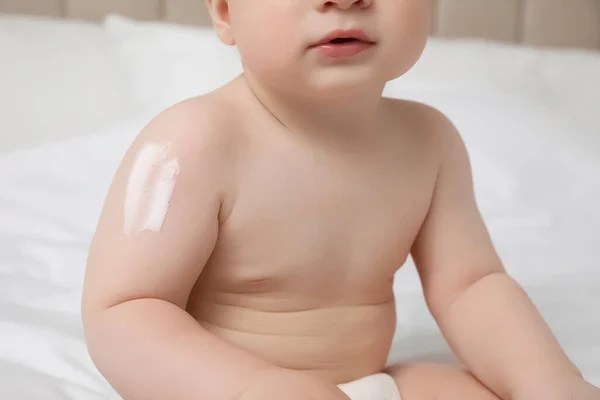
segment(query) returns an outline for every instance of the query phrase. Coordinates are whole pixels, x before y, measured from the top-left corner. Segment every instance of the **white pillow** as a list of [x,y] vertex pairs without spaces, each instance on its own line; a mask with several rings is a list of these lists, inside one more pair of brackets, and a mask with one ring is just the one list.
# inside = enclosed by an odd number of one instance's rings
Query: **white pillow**
[[[414,68],[404,76],[389,83],[385,95],[419,101],[436,107],[449,116],[457,126],[470,149],[480,202],[487,211],[499,216],[503,210],[515,211],[513,207],[521,207],[520,214],[535,215],[534,209],[555,209],[561,205],[573,206],[574,202],[583,207],[592,207],[591,199],[600,200],[594,187],[600,177],[598,169],[600,157],[600,115],[597,111],[600,103],[600,90],[590,90],[590,86],[600,86],[600,54],[580,51],[546,50],[475,40],[456,40],[430,39],[422,57]],[[556,194],[559,183],[564,187]]]
[[598,108],[600,97],[600,53],[580,50],[556,49],[543,49],[479,40],[456,40],[430,39],[421,58],[414,68],[403,77],[392,83],[391,85],[417,82],[429,84],[433,86],[444,84],[460,85],[469,90],[476,88],[490,89],[519,98],[529,98],[581,124],[592,125],[600,137],[600,115]]
[[157,22],[136,22],[114,14],[105,20],[105,26],[111,35],[133,83],[136,97],[145,106],[157,111],[191,97],[207,93],[225,84],[242,72],[241,62],[236,49],[225,45],[218,38],[212,29],[185,27]]
[[114,121],[130,112],[134,106],[127,85],[126,77],[111,46],[111,41],[102,27],[88,23],[5,16],[0,17],[0,151],[37,144],[49,140],[67,138]]

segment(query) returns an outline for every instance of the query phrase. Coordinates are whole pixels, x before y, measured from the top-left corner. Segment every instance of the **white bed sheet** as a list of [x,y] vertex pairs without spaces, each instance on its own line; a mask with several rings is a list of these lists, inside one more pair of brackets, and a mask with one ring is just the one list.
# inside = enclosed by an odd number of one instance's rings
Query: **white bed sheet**
[[128,77],[115,53],[111,37],[101,25],[84,22],[7,15],[0,13],[0,153],[45,142],[70,138],[98,127],[112,124],[135,110],[138,104],[134,99],[130,89]]
[[79,314],[80,298],[87,250],[106,191],[120,158],[131,141],[147,120],[141,117],[129,120],[115,129],[100,136],[94,135],[64,143],[49,145],[37,149],[15,152],[0,158],[0,398],[10,400],[47,399],[108,399],[108,388],[90,361],[84,345]]
[[[388,94],[423,101],[440,108],[456,123],[465,138],[473,163],[478,200],[497,247],[509,270],[527,289],[569,354],[591,381],[600,386],[600,260],[596,250],[600,234],[600,163],[597,126],[536,98],[517,91],[482,85],[475,87],[467,81],[419,78],[394,81],[388,88]],[[150,116],[140,115],[99,134],[0,157],[0,399],[91,400],[110,398],[109,388],[93,366],[85,350],[79,316],[79,301],[87,251],[105,194],[121,156]],[[453,359],[425,306],[414,267],[410,261],[398,275],[395,286],[398,298],[398,328],[390,362],[415,358],[441,360]]]

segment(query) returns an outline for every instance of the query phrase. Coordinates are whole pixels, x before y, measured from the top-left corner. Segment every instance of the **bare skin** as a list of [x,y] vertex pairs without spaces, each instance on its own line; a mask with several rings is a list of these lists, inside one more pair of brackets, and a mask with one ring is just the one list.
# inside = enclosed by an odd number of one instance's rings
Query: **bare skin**
[[[237,185],[231,207],[225,209],[216,246],[191,294],[187,309],[208,331],[232,343],[249,350],[274,364],[287,368],[308,371],[332,383],[349,381],[383,370],[395,328],[395,310],[392,286],[394,274],[404,262],[426,214],[435,184],[436,166],[430,136],[417,134],[415,129],[422,121],[405,117],[420,109],[418,105],[385,99],[381,104],[382,128],[370,137],[338,139],[292,136],[258,106],[236,111],[245,127],[237,133],[243,143],[237,154]],[[227,89],[251,97],[242,80]],[[257,112],[264,117],[257,123],[247,124]],[[401,117],[403,125],[394,122]]]
[[[258,400],[267,398],[310,399],[348,399],[335,385],[386,370],[396,379],[403,400],[529,398],[545,387],[550,393],[586,391],[582,399],[598,399],[596,389],[586,384],[560,348],[526,295],[504,272],[483,225],[474,200],[467,155],[455,129],[441,114],[423,105],[384,98],[378,106],[378,129],[367,136],[304,135],[289,133],[253,95],[243,77],[224,88],[205,97],[191,100],[166,111],[147,127],[126,156],[109,193],[90,253],[84,293],[83,314],[89,351],[99,369],[126,400],[193,399],[197,398]],[[384,369],[394,332],[396,312],[391,280],[411,251],[419,269],[430,308],[451,345],[472,372],[434,365],[405,365]],[[168,140],[181,163],[181,172],[163,229],[129,238],[122,232],[124,191],[133,159],[143,143]],[[494,324],[513,326],[509,332]]]

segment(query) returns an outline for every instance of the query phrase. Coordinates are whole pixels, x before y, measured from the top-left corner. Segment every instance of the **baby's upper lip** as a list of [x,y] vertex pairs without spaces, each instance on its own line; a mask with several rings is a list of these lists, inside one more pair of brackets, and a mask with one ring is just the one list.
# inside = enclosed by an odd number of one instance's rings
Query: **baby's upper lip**
[[332,40],[339,39],[355,39],[363,42],[370,43],[374,43],[366,33],[363,29],[350,29],[342,30],[344,29],[339,29],[331,32],[326,35],[318,41],[311,46],[312,47],[318,46],[330,43]]

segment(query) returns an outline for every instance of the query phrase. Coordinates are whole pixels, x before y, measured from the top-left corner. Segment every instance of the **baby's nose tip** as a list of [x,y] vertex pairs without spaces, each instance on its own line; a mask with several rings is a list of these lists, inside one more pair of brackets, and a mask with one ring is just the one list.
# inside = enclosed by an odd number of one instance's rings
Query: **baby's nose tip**
[[353,7],[367,8],[372,4],[373,0],[332,0],[326,1],[320,0],[319,2],[321,7],[324,8],[333,7],[337,7],[344,10],[349,9]]

